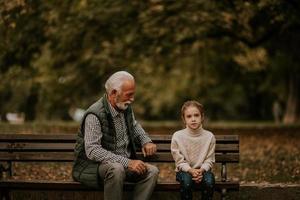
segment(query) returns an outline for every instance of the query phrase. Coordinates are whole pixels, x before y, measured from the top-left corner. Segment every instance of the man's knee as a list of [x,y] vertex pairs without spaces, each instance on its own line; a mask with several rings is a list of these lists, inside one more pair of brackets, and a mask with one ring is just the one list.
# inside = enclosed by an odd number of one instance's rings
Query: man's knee
[[148,165],[147,168],[148,166],[148,172],[153,176],[154,176],[158,177],[159,171],[159,170],[156,166],[152,165]]
[[106,172],[105,176],[105,180],[113,179],[118,180],[122,180],[122,182],[125,178],[125,171],[124,167],[121,164],[117,163],[111,163],[107,171]]

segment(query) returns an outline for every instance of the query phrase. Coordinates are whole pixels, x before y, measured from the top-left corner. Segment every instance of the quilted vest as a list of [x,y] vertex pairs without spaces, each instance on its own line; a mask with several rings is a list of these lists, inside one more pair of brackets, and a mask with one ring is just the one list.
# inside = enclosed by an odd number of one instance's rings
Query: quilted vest
[[[101,181],[98,174],[98,167],[101,163],[91,160],[86,156],[84,140],[84,127],[86,116],[89,114],[94,114],[98,119],[100,121],[102,134],[101,143],[102,147],[114,153],[116,150],[116,133],[113,122],[113,119],[109,109],[108,101],[106,95],[96,102],[87,109],[82,119],[80,128],[79,129],[76,143],[74,151],[75,153],[75,159],[73,167],[72,175],[75,180],[81,182],[81,183],[90,187],[97,188],[101,185]],[[125,120],[128,132],[129,140],[130,140],[129,144],[131,151],[131,158],[136,158],[136,153],[135,155],[136,150],[133,135],[133,121],[132,110],[130,106],[124,111]]]

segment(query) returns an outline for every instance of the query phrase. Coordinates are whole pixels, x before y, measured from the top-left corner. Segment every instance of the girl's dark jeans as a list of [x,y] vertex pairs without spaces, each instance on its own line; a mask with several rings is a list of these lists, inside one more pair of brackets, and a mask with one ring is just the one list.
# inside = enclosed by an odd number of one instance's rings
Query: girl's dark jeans
[[[192,200],[193,195],[192,194],[194,187],[197,184],[192,180],[192,176],[189,173],[180,171],[176,173],[176,179],[179,183],[180,182],[181,187],[180,188],[181,200]],[[208,171],[203,173],[203,177],[201,182],[199,183],[201,186],[201,190],[202,196],[201,200],[212,200],[214,191],[215,179],[214,174],[210,171]]]

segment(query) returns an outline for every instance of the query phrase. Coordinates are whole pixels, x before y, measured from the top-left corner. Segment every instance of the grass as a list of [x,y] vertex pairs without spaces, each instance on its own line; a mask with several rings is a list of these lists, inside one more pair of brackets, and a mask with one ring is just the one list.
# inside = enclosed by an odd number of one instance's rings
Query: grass
[[300,151],[299,147],[300,141],[300,134],[289,134],[273,133],[275,134],[261,135],[241,135],[240,147],[241,153],[240,172],[239,176],[242,182],[266,182],[275,183],[279,182],[290,183],[300,183]]

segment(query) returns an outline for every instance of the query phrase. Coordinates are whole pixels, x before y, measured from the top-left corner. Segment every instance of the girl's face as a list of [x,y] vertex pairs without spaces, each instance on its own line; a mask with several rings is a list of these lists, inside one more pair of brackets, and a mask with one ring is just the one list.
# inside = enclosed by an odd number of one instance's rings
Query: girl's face
[[202,122],[202,117],[200,112],[198,108],[194,106],[190,106],[186,108],[184,112],[184,121],[187,127],[193,130],[195,130],[199,128],[201,126]]

